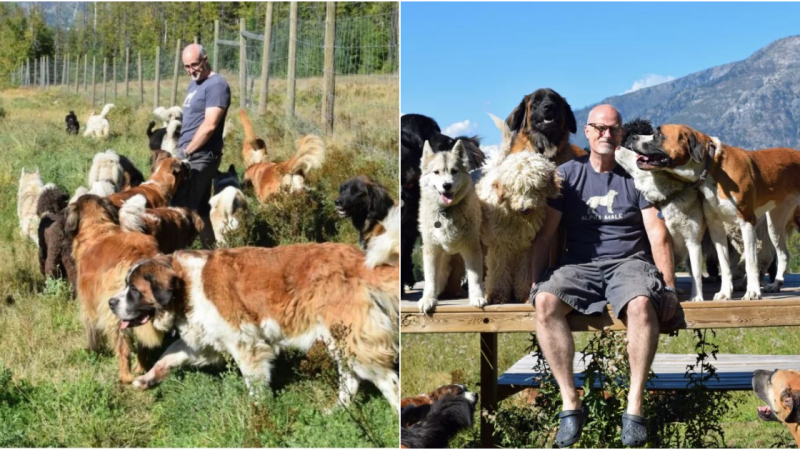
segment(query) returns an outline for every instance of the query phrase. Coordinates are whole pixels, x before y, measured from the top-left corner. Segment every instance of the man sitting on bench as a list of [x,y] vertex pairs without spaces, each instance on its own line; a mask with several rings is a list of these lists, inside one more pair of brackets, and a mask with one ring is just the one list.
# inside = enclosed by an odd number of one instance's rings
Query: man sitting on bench
[[[584,423],[588,420],[588,412],[578,397],[573,378],[574,341],[565,315],[574,310],[585,314],[600,313],[610,303],[614,313],[627,327],[627,347],[631,371],[631,380],[627,409],[622,419],[622,444],[639,448],[647,442],[647,421],[642,415],[644,386],[658,345],[659,321],[671,320],[677,306],[671,239],[660,213],[635,189],[633,179],[615,162],[614,153],[621,143],[622,121],[620,113],[611,105],[599,105],[591,111],[584,129],[591,148],[590,154],[560,166],[559,171],[563,179],[562,196],[549,202],[544,225],[532,245],[532,298],[536,309],[538,339],[545,357],[559,386],[563,403],[556,443],[561,447],[570,446],[579,440]],[[566,248],[557,266],[544,271],[549,261],[551,243],[561,223],[566,233]]]

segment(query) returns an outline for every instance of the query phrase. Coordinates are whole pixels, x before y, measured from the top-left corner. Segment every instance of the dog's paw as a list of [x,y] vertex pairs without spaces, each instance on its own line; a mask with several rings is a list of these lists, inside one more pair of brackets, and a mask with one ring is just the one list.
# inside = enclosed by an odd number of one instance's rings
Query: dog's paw
[[492,305],[497,304],[503,304],[505,301],[505,295],[498,291],[493,292],[487,296],[487,300],[488,304]]
[[746,291],[747,289],[747,279],[745,278],[740,278],[742,279],[734,280],[733,283],[733,289],[735,292]]
[[744,295],[741,300],[758,300],[762,298],[760,292],[753,290],[748,290]]
[[478,308],[482,308],[487,305],[487,302],[485,298],[481,297],[471,297],[469,303],[470,305]]
[[156,385],[157,384],[154,379],[150,378],[145,375],[135,378],[132,383],[132,386],[140,390],[146,390]]
[[775,282],[766,284],[764,287],[763,292],[768,293],[773,293],[780,292],[780,290],[783,284],[782,280],[776,280]]
[[731,300],[731,292],[727,291],[720,291],[715,294],[713,299],[716,300]]
[[427,313],[431,311],[435,308],[437,301],[436,297],[422,297],[418,302],[418,308],[421,313]]
[[690,301],[695,302],[703,302],[704,300],[703,296],[701,295],[696,295],[690,299]]

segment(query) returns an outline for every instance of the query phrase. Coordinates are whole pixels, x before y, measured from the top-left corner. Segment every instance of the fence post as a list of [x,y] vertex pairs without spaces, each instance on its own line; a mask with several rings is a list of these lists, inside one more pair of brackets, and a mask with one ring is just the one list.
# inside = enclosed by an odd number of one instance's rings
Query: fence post
[[290,3],[290,19],[288,57],[287,88],[287,95],[286,108],[288,117],[294,118],[295,106],[296,69],[297,27],[297,18],[298,6],[296,0]]
[[79,70],[80,66],[79,62],[80,60],[80,56],[76,54],[75,73],[75,92],[78,93],[79,91]]
[[37,77],[38,67],[40,64],[39,60],[34,60],[33,69],[34,67],[33,74],[33,81],[32,85],[36,87],[38,87],[38,81]]
[[160,46],[157,46],[156,49],[155,72],[155,81],[154,102],[154,109],[159,106],[160,82]]
[[129,80],[130,52],[130,48],[126,46],[125,63],[125,75],[124,79],[125,87],[125,97],[128,98],[129,96]]
[[48,57],[46,54],[43,58],[43,71],[42,69],[43,77],[43,88],[47,89],[49,82],[49,68],[48,63],[49,65]]
[[328,134],[333,133],[334,115],[335,85],[335,64],[335,10],[336,6],[335,2],[327,1],[326,16],[324,65],[323,88],[322,119],[325,125],[325,129]]
[[26,58],[26,85],[29,86],[32,84],[30,69],[31,64],[30,63],[30,58]]
[[240,32],[239,39],[240,43],[239,68],[240,98],[240,108],[245,108],[247,103],[247,72],[246,49],[246,40],[244,34],[245,30],[245,19],[240,17]]
[[93,55],[93,59],[92,82],[92,100],[91,102],[92,106],[96,106],[96,55]]
[[68,77],[69,73],[68,70],[69,54],[67,53],[63,59],[62,64],[62,74],[61,83],[59,83],[63,86],[68,86],[69,85],[68,81]]
[[390,34],[389,61],[389,67],[393,69],[397,51],[396,50],[397,45],[396,38],[397,40],[398,22],[398,10],[394,10],[392,14]]
[[261,116],[265,116],[267,109],[268,86],[269,80],[270,56],[271,35],[273,7],[273,2],[271,1],[267,3],[265,23],[264,41],[262,55],[262,77],[258,113]]
[[87,83],[88,77],[87,79],[88,69],[88,54],[84,54],[84,75],[83,79],[84,89],[84,94],[88,91],[87,87]]
[[144,103],[144,94],[143,85],[142,70],[142,66],[141,51],[137,52],[138,74],[139,98],[139,107],[143,107]]
[[218,42],[219,38],[219,31],[220,25],[219,20],[214,20],[214,37],[213,50],[214,54],[213,55],[213,70],[219,73],[220,71],[218,64],[218,60],[219,46]]
[[112,87],[113,85],[112,92],[112,98],[114,103],[116,103],[117,95],[117,91],[116,68],[116,56],[112,56]]
[[173,80],[172,90],[170,100],[169,107],[175,106],[177,97],[178,83],[179,67],[181,56],[181,40],[179,37],[176,42],[176,49],[174,61]]
[[103,104],[104,106],[107,102],[107,57],[104,57],[103,60]]

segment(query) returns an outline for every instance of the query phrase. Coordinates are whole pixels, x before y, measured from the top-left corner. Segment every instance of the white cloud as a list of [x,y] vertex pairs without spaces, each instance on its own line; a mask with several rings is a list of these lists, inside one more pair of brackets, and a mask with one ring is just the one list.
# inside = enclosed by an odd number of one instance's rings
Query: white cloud
[[453,137],[464,135],[474,134],[477,129],[478,123],[473,123],[468,119],[461,122],[457,122],[452,124],[448,126],[442,130],[442,134]]
[[632,88],[624,92],[624,94],[630,93],[645,88],[653,86],[674,80],[676,78],[673,76],[665,76],[654,74],[647,74],[642,78],[634,82]]
[[500,144],[494,144],[492,145],[483,145],[480,147],[481,149],[489,159],[493,159],[496,155],[498,153]]

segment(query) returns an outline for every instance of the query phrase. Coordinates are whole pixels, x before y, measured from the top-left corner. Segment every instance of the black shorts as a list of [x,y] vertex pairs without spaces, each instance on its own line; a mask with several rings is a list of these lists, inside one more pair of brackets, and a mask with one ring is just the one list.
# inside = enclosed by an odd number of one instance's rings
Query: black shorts
[[195,210],[200,216],[208,216],[210,212],[210,206],[209,204],[213,182],[221,162],[221,156],[208,152],[196,153],[190,155],[188,162],[191,166],[189,177],[180,184],[172,202],[172,206],[180,206],[189,208]]
[[530,296],[532,302],[538,292],[547,292],[554,295],[580,313],[591,314],[603,312],[607,304],[611,305],[615,316],[619,318],[624,316],[624,309],[628,302],[639,296],[647,296],[651,301],[655,309],[659,311],[659,303],[664,284],[662,275],[655,266],[641,253],[624,259],[604,260],[578,264],[566,264],[546,270],[539,283],[532,289]]

